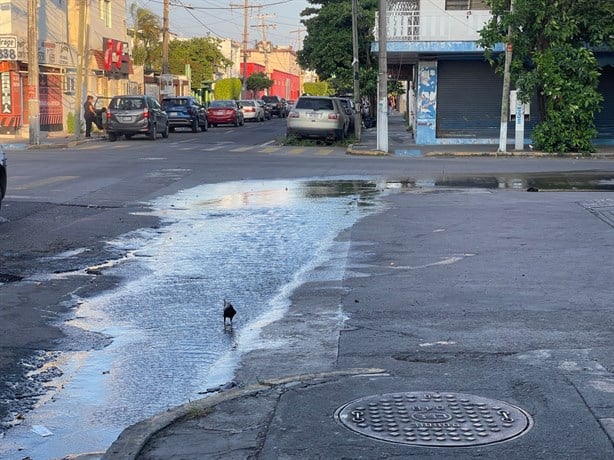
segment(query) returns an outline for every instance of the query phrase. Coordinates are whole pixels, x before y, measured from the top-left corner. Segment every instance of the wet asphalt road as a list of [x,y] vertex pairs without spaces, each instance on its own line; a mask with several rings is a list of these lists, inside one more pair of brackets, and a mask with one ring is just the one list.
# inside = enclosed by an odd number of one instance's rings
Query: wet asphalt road
[[[153,143],[146,141],[121,142],[111,145],[104,142],[88,144],[72,150],[9,152],[9,191],[0,216],[7,220],[0,223],[0,271],[6,280],[35,276],[34,283],[9,282],[0,286],[3,307],[0,325],[0,369],[2,381],[10,384],[3,387],[0,414],[5,420],[8,411],[23,412],[42,392],[39,382],[31,382],[29,387],[18,386],[23,368],[15,365],[24,358],[34,368],[46,358],[42,351],[50,352],[72,348],[85,351],[100,348],[107,344],[104,337],[93,334],[77,341],[55,341],[66,334],[48,323],[62,319],[74,306],[70,301],[73,292],[85,296],[114,286],[116,279],[99,275],[95,269],[74,277],[41,276],[83,270],[110,259],[123,257],[123,253],[110,251],[103,242],[136,229],[158,227],[160,218],[148,214],[147,201],[201,184],[251,179],[346,177],[428,181],[441,177],[470,176],[507,177],[503,182],[511,184],[533,172],[587,171],[613,171],[612,163],[607,161],[542,159],[437,159],[350,157],[339,147],[276,147],[263,142],[255,145],[249,143],[249,136],[238,136],[230,130],[221,130],[209,138],[207,133],[179,138],[172,136],[167,140]],[[53,378],[54,371],[41,380]]]

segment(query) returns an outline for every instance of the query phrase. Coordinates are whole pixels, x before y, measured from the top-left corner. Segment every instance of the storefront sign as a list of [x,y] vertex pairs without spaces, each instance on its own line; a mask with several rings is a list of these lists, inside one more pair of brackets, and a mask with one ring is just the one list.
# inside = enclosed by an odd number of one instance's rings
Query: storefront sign
[[17,40],[16,36],[6,36],[0,35],[0,61],[13,61],[17,60]]

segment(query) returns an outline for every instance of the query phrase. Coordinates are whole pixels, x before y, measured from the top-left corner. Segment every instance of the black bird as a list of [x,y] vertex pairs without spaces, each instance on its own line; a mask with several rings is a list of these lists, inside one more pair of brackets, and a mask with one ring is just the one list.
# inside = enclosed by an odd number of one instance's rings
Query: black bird
[[223,304],[223,312],[224,324],[225,326],[227,317],[230,321],[230,325],[232,325],[232,320],[236,313],[236,311],[232,304],[224,299]]

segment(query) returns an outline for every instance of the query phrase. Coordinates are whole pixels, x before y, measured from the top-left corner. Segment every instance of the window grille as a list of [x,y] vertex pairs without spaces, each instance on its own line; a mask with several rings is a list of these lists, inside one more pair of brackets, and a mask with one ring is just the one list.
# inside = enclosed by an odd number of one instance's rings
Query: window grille
[[465,11],[470,10],[490,10],[490,7],[486,4],[485,0],[445,0],[445,10],[461,10]]
[[388,20],[388,34],[392,39],[401,40],[407,40],[412,41],[419,40],[420,32],[420,0],[388,0],[387,6]]

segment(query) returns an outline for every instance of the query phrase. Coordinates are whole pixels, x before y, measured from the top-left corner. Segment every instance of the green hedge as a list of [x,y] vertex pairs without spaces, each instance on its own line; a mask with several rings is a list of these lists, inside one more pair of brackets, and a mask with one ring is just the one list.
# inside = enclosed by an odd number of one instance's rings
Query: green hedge
[[221,100],[232,99],[236,100],[240,99],[241,95],[242,83],[241,79],[237,78],[227,78],[216,81],[214,89],[214,95],[215,99]]

